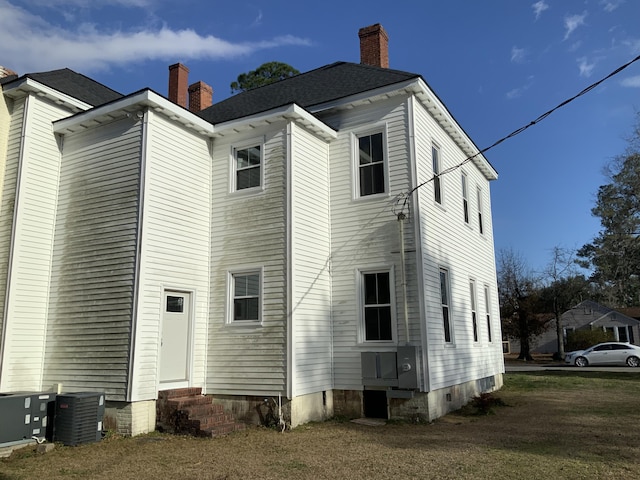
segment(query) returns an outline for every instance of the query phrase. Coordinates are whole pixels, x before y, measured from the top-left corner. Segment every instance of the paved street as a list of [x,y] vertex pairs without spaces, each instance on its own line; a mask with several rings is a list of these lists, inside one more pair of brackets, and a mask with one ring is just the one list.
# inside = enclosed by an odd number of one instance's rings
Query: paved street
[[528,362],[505,362],[505,368],[507,373],[513,372],[542,371],[548,370],[553,371],[577,371],[581,372],[586,371],[593,371],[622,372],[640,374],[640,368],[634,368],[621,366],[619,367],[577,367],[560,363],[546,364],[539,364],[532,362],[526,363]]

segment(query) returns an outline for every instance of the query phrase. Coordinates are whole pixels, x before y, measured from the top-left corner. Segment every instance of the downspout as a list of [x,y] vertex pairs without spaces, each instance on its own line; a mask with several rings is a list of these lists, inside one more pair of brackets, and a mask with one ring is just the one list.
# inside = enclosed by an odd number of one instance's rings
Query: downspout
[[23,109],[22,126],[20,140],[20,149],[19,154],[15,188],[13,217],[9,245],[9,251],[7,263],[7,276],[2,327],[2,336],[0,344],[0,391],[4,387],[3,374],[5,359],[8,324],[7,318],[9,310],[10,293],[12,281],[12,267],[18,218],[18,214],[20,202],[20,188],[24,159],[25,141],[27,134],[26,130],[28,125],[27,119],[29,111],[29,101],[32,95],[27,95],[25,101]]
[[[289,121],[286,127],[286,151],[285,155],[286,173],[286,202],[285,206],[286,210],[286,237],[285,241],[286,259],[286,266],[285,271],[288,278],[286,280],[287,309],[286,364],[286,389],[287,399],[293,400],[295,386],[293,380],[294,376],[293,372],[294,366],[294,335],[295,329],[293,323],[293,268],[294,263],[293,252],[293,228],[292,193],[293,175],[292,171],[293,165],[292,154],[293,142],[292,138],[294,125]],[[294,419],[290,418],[292,424]]]
[[[133,386],[135,370],[135,353],[137,341],[137,329],[138,313],[140,294],[140,286],[142,250],[142,244],[144,216],[145,191],[147,160],[149,112],[146,108],[143,112],[138,112],[136,114],[137,119],[134,124],[141,122],[140,126],[141,130],[139,196],[136,255],[134,266],[131,330],[128,375],[125,401],[129,402],[133,402],[134,390]],[[137,115],[142,113],[142,117]]]
[[403,212],[397,213],[397,219],[399,223],[400,243],[401,273],[401,282],[403,302],[403,310],[405,334],[405,344],[410,345],[409,328],[409,319],[408,310],[407,289],[406,272],[405,261],[405,252],[404,229],[404,222],[408,216]]

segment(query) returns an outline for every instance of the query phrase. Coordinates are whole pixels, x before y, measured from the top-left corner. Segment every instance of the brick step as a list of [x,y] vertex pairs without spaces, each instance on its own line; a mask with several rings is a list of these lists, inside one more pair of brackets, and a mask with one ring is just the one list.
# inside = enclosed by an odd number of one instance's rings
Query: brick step
[[184,407],[180,409],[186,411],[190,417],[202,417],[219,415],[224,413],[224,406],[210,403],[209,404],[193,405],[184,406]]
[[189,387],[187,388],[182,388],[166,390],[162,390],[158,392],[159,399],[171,399],[177,397],[199,396],[202,395],[202,387]]
[[193,406],[212,405],[212,401],[210,397],[199,395],[201,396],[180,397],[176,397],[166,400],[166,406],[177,409],[182,409],[187,408]]
[[204,417],[189,417],[189,423],[190,425],[201,429],[205,429],[209,427],[218,426],[229,424],[234,424],[235,422],[233,415],[223,413],[221,414]]
[[230,413],[226,413],[222,405],[214,404],[211,397],[203,396],[201,388],[196,387],[159,391],[156,409],[157,427],[163,431],[179,434],[186,434],[198,436],[213,437],[223,435],[247,428],[244,424],[236,423],[234,416]]

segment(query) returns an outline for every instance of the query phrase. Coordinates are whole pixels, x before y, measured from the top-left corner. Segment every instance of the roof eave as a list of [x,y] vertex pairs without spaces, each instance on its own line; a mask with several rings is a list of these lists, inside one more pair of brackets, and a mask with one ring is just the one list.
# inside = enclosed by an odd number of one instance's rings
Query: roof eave
[[48,99],[54,103],[75,112],[81,112],[92,108],[92,105],[81,101],[73,97],[41,83],[29,77],[22,77],[3,85],[2,92],[8,97],[15,99],[31,94]]
[[489,181],[498,179],[498,173],[480,151],[480,150],[462,128],[438,97],[422,78],[418,78],[414,83],[412,90],[416,97],[433,117],[449,135],[460,147],[463,151],[475,164]]
[[294,103],[252,115],[214,125],[214,137],[219,137],[253,130],[280,121],[293,121],[299,124],[318,135],[326,141],[329,141],[337,137],[337,132],[326,124],[318,119],[307,110]]
[[109,123],[119,118],[128,117],[139,114],[143,109],[148,108],[167,117],[204,136],[213,136],[213,126],[208,122],[149,89],[145,89],[130,95],[65,119],[54,122],[54,132],[60,134],[67,134],[86,129],[104,123]]
[[316,114],[329,110],[348,110],[366,104],[380,101],[400,95],[414,95],[447,133],[458,145],[467,156],[473,159],[474,163],[489,181],[498,179],[498,173],[484,156],[480,153],[479,149],[457,122],[442,102],[421,77],[418,76],[414,78],[357,94],[317,105],[309,108],[312,113]]

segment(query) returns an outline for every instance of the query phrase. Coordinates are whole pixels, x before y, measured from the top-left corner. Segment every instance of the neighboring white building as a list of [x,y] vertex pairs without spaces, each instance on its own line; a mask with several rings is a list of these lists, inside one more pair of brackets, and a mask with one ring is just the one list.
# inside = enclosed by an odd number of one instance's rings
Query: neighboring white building
[[70,70],[25,75],[2,84],[10,118],[0,219],[0,392],[47,390],[60,383],[66,391],[105,391],[117,429],[135,434],[155,429],[155,404],[160,390],[196,386],[246,420],[265,397],[282,397],[288,422],[294,425],[335,415],[436,418],[466,403],[475,394],[501,387],[504,369],[497,292],[490,194],[495,171],[420,75],[388,69],[387,33],[378,24],[360,30],[362,64],[336,63],[240,94],[201,110],[195,103],[208,103],[206,88],[186,110],[187,68],[172,66],[169,97],[180,105],[148,89],[124,96]]

